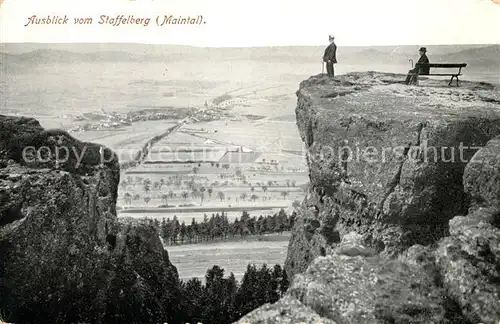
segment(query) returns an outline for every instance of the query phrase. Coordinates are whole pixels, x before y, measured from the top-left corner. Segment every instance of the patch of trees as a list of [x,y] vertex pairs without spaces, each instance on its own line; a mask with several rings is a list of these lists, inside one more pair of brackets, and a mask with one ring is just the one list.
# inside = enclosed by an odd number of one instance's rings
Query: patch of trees
[[251,217],[245,210],[240,218],[236,218],[233,222],[229,222],[226,214],[213,214],[210,218],[205,214],[203,222],[199,223],[193,218],[191,224],[186,225],[184,221],[181,223],[176,216],[160,221],[156,220],[150,220],[159,231],[164,243],[169,245],[204,242],[218,240],[224,240],[230,238],[239,237],[243,238],[249,235],[258,235],[276,233],[282,233],[285,231],[290,231],[293,226],[296,216],[295,210],[290,216],[282,208],[279,212],[268,216]]
[[271,269],[265,264],[259,269],[254,265],[249,265],[240,283],[237,282],[233,273],[224,279],[224,270],[215,265],[212,269],[207,270],[204,285],[197,277],[185,282],[181,282],[181,306],[180,323],[216,323],[221,324],[232,323],[253,310],[267,303],[274,303],[285,293],[289,286],[289,281],[285,272],[280,265],[276,265]]
[[213,99],[212,101],[214,105],[218,105],[225,101],[232,99],[232,96],[226,93],[226,94],[221,95]]

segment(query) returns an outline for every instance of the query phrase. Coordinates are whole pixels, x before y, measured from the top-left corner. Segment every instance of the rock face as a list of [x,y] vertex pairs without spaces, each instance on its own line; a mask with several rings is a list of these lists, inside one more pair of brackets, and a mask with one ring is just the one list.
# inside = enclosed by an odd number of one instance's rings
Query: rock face
[[4,321],[34,323],[44,322],[57,323],[85,322],[100,323],[155,323],[173,316],[178,295],[178,278],[176,268],[172,266],[154,229],[145,227],[134,229],[118,224],[115,208],[119,178],[119,162],[114,153],[96,144],[80,142],[61,130],[44,130],[35,119],[19,118],[0,115],[0,307]]
[[[432,243],[448,233],[448,221],[454,216],[467,213],[470,198],[462,183],[465,168],[475,151],[500,133],[500,106],[496,100],[485,100],[485,93],[495,93],[485,85],[479,91],[476,84],[466,84],[461,88],[440,87],[436,86],[410,87],[396,83],[402,76],[373,73],[352,73],[334,82],[322,77],[314,77],[302,82],[298,91],[297,124],[308,153],[311,189],[303,205],[303,211],[290,244],[287,271],[294,274],[305,270],[310,261],[327,249],[343,235],[353,230],[363,235],[370,246],[389,255],[394,255],[416,243],[425,244]],[[311,213],[311,205],[318,213]]]
[[470,163],[467,166],[464,173],[464,184],[465,190],[471,197],[473,206],[480,206],[498,208],[500,205],[500,158],[499,154],[500,150],[500,136],[488,142],[486,146],[477,152]]
[[[419,87],[401,85],[404,76],[372,72],[347,74],[333,80],[320,75],[302,82],[298,91],[297,124],[306,148],[310,177],[310,189],[303,202],[292,232],[285,268],[292,282],[287,295],[287,304],[300,303],[294,308],[339,323],[480,323],[497,324],[500,319],[500,220],[500,90],[489,84],[464,82],[460,88],[450,87],[442,80],[424,80]],[[278,303],[253,312],[250,316],[266,324],[267,316],[288,307]]]

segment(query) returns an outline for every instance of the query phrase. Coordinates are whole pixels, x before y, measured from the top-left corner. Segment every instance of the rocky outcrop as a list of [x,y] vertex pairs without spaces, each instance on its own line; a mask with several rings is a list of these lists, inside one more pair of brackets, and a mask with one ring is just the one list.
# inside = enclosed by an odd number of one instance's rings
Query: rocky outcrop
[[492,224],[493,214],[487,210],[479,210],[465,216],[457,216],[450,221],[450,228],[451,236],[441,240],[435,253],[435,260],[443,286],[446,290],[448,296],[458,304],[463,312],[472,323],[485,323],[498,324],[500,318],[500,229]]
[[334,321],[320,316],[310,308],[304,305],[296,299],[287,295],[274,304],[267,304],[248,314],[237,322],[237,324],[270,324],[281,323],[285,324],[312,323],[337,324]]
[[115,208],[119,178],[119,161],[114,153],[96,144],[80,142],[63,131],[43,129],[35,119],[0,116],[0,309],[4,320],[26,323],[68,323],[75,322],[110,323],[154,323],[168,320],[175,313],[174,306],[178,297],[178,279],[177,272],[170,262],[154,229],[146,227],[132,228],[120,225],[117,220]]
[[294,277],[285,297],[277,303],[265,305],[242,318],[237,324],[252,323],[281,323],[283,318],[277,315],[288,315],[299,320],[293,323],[381,324],[392,323],[404,324],[409,323],[452,323],[473,324],[462,313],[456,302],[449,297],[439,278],[438,270],[435,264],[435,257],[431,249],[418,245],[413,246],[398,258],[392,259],[385,258],[373,251],[369,255],[362,241],[362,236],[351,232],[330,254],[316,258],[304,273],[298,274]]
[[[311,187],[303,202],[293,229],[285,268],[292,281],[286,296],[287,305],[338,323],[480,323],[497,324],[500,319],[500,257],[499,253],[500,167],[500,109],[498,89],[489,84],[464,82],[460,88],[447,87],[443,80],[426,80],[419,86],[407,86],[400,84],[405,76],[372,72],[347,74],[333,80],[323,76],[315,76],[302,82],[298,91],[297,123],[307,151]],[[253,312],[251,316],[266,324],[269,316],[290,308],[278,303]]]
[[237,324],[252,323],[307,323],[368,324],[405,323],[475,324],[482,323],[497,324],[500,319],[500,280],[499,251],[500,230],[491,224],[491,210],[480,209],[472,214],[454,217],[450,222],[450,236],[440,240],[437,246],[414,245],[400,254],[397,258],[388,258],[369,250],[364,244],[362,235],[353,232],[345,235],[340,243],[327,255],[314,259],[306,271],[294,277],[285,297],[276,303],[265,305],[239,320]]
[[[477,150],[500,133],[500,105],[495,100],[486,100],[487,94],[495,93],[491,86],[468,83],[459,88],[428,84],[422,87],[410,87],[399,84],[402,76],[369,72],[348,74],[333,81],[319,75],[302,82],[297,92],[298,100],[296,111],[298,128],[307,149],[311,188],[305,200],[290,243],[286,267],[290,275],[304,271],[314,258],[326,253],[344,235],[354,230],[362,235],[369,246],[389,256],[394,256],[414,244],[430,244],[448,234],[448,221],[454,216],[467,213],[471,197],[463,184],[464,169]],[[485,172],[482,177],[490,177]]]

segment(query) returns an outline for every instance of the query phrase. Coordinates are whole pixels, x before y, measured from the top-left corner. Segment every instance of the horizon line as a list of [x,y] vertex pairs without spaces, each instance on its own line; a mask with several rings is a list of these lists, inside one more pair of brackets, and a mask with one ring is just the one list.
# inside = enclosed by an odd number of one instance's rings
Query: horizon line
[[[131,42],[0,42],[0,45],[77,45],[102,45],[106,44],[115,45],[121,44],[122,45],[137,45],[160,46],[176,46],[181,47],[204,48],[224,48],[229,49],[252,48],[300,47],[323,47],[328,44],[308,45],[260,45],[238,46],[214,46],[192,45],[169,43],[153,43]],[[439,44],[379,44],[375,45],[371,44],[367,45],[339,45],[343,47],[391,47],[414,46],[481,46],[492,46],[496,45],[500,47],[500,43],[462,43],[448,44],[443,43]]]

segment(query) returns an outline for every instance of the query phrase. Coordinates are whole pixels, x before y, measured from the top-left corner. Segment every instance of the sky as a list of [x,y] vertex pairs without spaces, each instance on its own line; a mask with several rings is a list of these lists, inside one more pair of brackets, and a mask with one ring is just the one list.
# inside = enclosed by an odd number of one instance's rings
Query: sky
[[[322,45],[328,42],[328,34],[334,34],[337,45],[354,46],[394,45],[483,44],[500,44],[500,0],[279,0],[56,0],[0,0],[0,42],[5,43],[37,42],[42,43],[138,43],[225,47],[308,45]],[[113,17],[121,14],[125,16],[132,15],[136,18],[151,18],[148,25],[117,25],[99,24],[101,14]],[[204,23],[197,25],[171,25],[157,26],[156,19],[163,21],[164,15],[202,17]],[[25,25],[33,14],[40,18],[51,16],[68,17],[68,25]],[[74,18],[93,17],[93,23],[88,25],[74,25]]]

